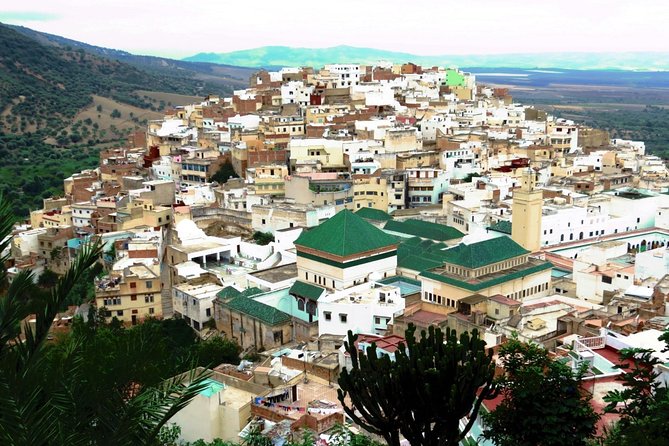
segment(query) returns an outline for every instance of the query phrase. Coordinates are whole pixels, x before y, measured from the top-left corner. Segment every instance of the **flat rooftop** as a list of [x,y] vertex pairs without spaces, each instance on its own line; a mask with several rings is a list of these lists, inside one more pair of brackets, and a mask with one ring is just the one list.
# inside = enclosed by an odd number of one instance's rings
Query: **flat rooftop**
[[297,277],[297,267],[296,263],[292,263],[272,268],[251,273],[250,275],[255,277],[261,280],[272,283],[277,283],[292,279]]
[[412,322],[417,325],[421,325],[440,324],[447,320],[447,316],[443,314],[436,313],[424,310],[419,310],[414,313],[407,316],[401,316],[407,322]]

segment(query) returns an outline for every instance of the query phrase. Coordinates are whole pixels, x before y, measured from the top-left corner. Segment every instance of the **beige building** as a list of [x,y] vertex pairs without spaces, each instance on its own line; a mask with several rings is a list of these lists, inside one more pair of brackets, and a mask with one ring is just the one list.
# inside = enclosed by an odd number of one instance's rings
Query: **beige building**
[[320,175],[313,179],[307,176],[293,175],[286,178],[285,189],[286,190],[285,197],[295,203],[307,205],[320,206],[334,205],[337,211],[345,208],[349,209],[353,209],[353,192],[352,181],[347,179],[341,179],[336,176],[323,179]]
[[292,340],[294,322],[299,322],[288,314],[278,309],[257,300],[252,296],[263,292],[255,287],[240,292],[232,287],[227,287],[219,292],[214,302],[215,321],[218,330],[241,345],[243,349],[252,348],[257,351],[261,351],[278,347]]
[[521,186],[513,191],[512,220],[512,239],[526,249],[533,252],[538,251],[541,246],[541,237],[543,194],[541,190],[535,189],[536,177],[536,173],[530,169],[523,173]]
[[160,267],[157,261],[151,260],[147,262],[132,262],[133,259],[128,259],[128,266],[124,266],[121,270],[113,271],[108,275],[95,281],[96,305],[98,309],[105,308],[107,320],[115,317],[125,324],[130,324],[134,325],[141,322],[148,317],[162,317],[162,303],[161,294]]
[[456,310],[460,300],[475,293],[488,297],[499,294],[515,300],[521,300],[546,296],[551,289],[551,263],[529,257],[530,253],[508,237],[500,237],[468,245],[462,244],[444,251],[441,266],[421,272],[419,278],[422,284],[423,299]]
[[136,199],[117,211],[109,214],[100,220],[100,224],[107,229],[99,232],[112,232],[146,226],[155,228],[162,227],[166,227],[172,222],[172,208],[165,206],[156,206],[148,199]]
[[398,260],[398,270],[402,275],[421,280],[422,300],[446,307],[452,311],[456,311],[461,299],[476,294],[488,297],[495,295],[501,295],[517,301],[546,296],[551,289],[551,263],[529,257],[530,252],[508,237],[504,236],[469,244],[462,243],[450,249],[443,249],[441,244],[427,245],[423,244],[411,246],[404,243],[406,250]]
[[258,166],[247,169],[247,173],[246,177],[249,183],[249,192],[258,195],[268,195],[283,196],[285,193],[285,179],[288,175],[288,169],[286,165],[278,164],[270,164],[268,165]]
[[211,377],[206,382],[207,386],[183,409],[176,414],[169,422],[181,426],[180,440],[188,442],[194,442],[200,439],[209,442],[220,439],[226,442],[239,443],[239,433],[252,418],[251,409],[253,398],[267,394],[270,389],[261,385],[230,376],[213,370]]
[[354,177],[353,187],[354,197],[354,209],[371,208],[388,212],[389,204],[389,188],[391,187],[386,178],[379,176],[365,176],[362,175]]
[[319,222],[318,210],[313,207],[307,205],[287,204],[275,204],[271,205],[256,205],[252,207],[252,227],[254,231],[269,232],[274,233],[278,231],[299,227],[306,228],[317,226]]
[[318,139],[312,140],[292,140],[289,146],[290,152],[290,165],[292,171],[301,171],[306,168],[302,166],[316,166],[314,171],[332,172],[347,171],[348,169],[344,160],[344,151],[341,144],[330,144],[326,145],[327,140]]

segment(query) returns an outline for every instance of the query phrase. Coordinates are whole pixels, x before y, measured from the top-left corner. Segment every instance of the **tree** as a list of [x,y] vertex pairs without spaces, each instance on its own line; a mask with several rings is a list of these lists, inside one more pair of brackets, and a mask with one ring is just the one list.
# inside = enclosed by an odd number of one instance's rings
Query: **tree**
[[221,165],[217,171],[211,178],[211,180],[220,183],[218,184],[223,184],[227,182],[231,178],[236,178],[237,176],[232,165],[230,161],[226,161],[225,163]]
[[240,360],[239,355],[242,350],[238,344],[228,339],[224,339],[217,336],[204,341],[200,341],[196,346],[196,352],[198,364],[205,367],[214,367],[223,363],[234,364],[239,364]]
[[470,173],[465,176],[462,181],[465,183],[471,183],[474,178],[479,177],[482,175],[479,173]]
[[499,357],[505,367],[505,374],[499,381],[502,390],[503,400],[492,412],[482,415],[486,426],[483,434],[485,438],[492,440],[497,446],[531,446],[586,445],[596,432],[596,424],[599,417],[590,404],[590,396],[581,387],[582,370],[574,372],[569,366],[551,359],[544,348],[535,344],[526,344],[514,337],[501,347]]
[[49,288],[53,287],[57,283],[58,275],[53,271],[47,268],[46,267],[38,279],[38,285],[45,288]]
[[[608,404],[604,411],[618,414],[622,417],[608,434],[604,444],[608,446],[632,446],[644,444],[661,445],[669,445],[669,389],[657,380],[658,374],[655,367],[662,362],[653,355],[653,350],[643,349],[621,349],[621,363],[614,367],[623,370],[619,378],[625,385],[624,390],[612,390],[603,398]],[[659,338],[669,344],[669,330]]]
[[[351,359],[352,367],[350,371],[343,370],[339,379],[338,397],[348,416],[370,433],[382,436],[390,446],[398,446],[400,433],[414,446],[423,445],[428,446],[437,445],[456,446],[471,429],[483,400],[496,394],[493,380],[495,368],[491,349],[486,350],[484,341],[480,339],[475,329],[471,334],[464,332],[458,338],[454,330],[447,329],[445,335],[439,328],[429,327],[427,334],[424,330],[419,341],[413,336],[417,327],[410,325],[405,335],[407,343],[401,345],[395,353],[395,359],[391,360],[387,355],[379,354],[374,343],[364,352],[360,352],[355,344],[357,337],[349,331],[345,348]],[[462,430],[459,424],[464,417],[469,418]]]
[[[161,381],[151,385],[143,385],[130,374],[130,379],[122,380],[110,373],[90,374],[87,369],[86,344],[82,336],[70,336],[57,347],[50,347],[46,340],[53,320],[60,307],[74,286],[97,260],[102,252],[99,244],[84,245],[68,270],[47,293],[39,293],[33,282],[33,274],[28,271],[19,272],[8,285],[6,270],[1,266],[6,264],[7,257],[0,258],[0,444],[23,445],[149,445],[154,443],[162,426],[206,387],[205,376],[191,375]],[[125,350],[99,352],[118,363],[115,374],[124,367],[132,370],[133,361],[141,362],[147,350],[152,348],[150,343],[135,342],[124,345]],[[0,197],[0,252],[4,252],[9,243],[13,222],[9,204]],[[21,321],[30,313],[37,313],[34,328],[27,324],[21,329]],[[105,380],[114,380],[112,386]]]
[[255,242],[259,245],[267,245],[275,240],[275,238],[273,234],[259,231],[255,231],[252,237]]

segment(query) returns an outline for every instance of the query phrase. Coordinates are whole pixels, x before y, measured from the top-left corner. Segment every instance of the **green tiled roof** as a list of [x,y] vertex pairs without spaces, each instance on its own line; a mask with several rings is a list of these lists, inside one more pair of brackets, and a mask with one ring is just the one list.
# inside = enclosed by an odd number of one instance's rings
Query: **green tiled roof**
[[252,287],[244,290],[240,295],[242,296],[249,297],[264,293],[264,291],[257,287]]
[[224,300],[230,299],[238,296],[242,293],[235,288],[231,286],[227,286],[217,293],[217,298]]
[[444,263],[446,245],[442,243],[436,243],[430,240],[425,240],[415,237],[404,241],[398,248],[398,267],[409,269],[415,271],[422,271],[440,266]]
[[379,280],[379,283],[384,284],[392,284],[398,282],[404,282],[411,285],[420,286],[421,282],[418,280],[412,279],[408,277],[400,276],[392,276],[381,280]]
[[405,234],[431,240],[440,241],[446,241],[458,238],[462,238],[464,234],[458,230],[450,226],[414,219],[410,219],[402,222],[393,220],[387,222],[384,227],[384,230]]
[[472,269],[481,267],[522,255],[530,253],[523,248],[509,237],[504,236],[470,244],[460,244],[452,248],[442,251],[444,256],[444,262],[450,263]]
[[376,209],[367,207],[368,208],[362,208],[356,211],[356,215],[366,219],[378,221],[387,221],[393,219],[388,213],[381,210]]
[[291,287],[288,294],[295,295],[313,300],[317,300],[325,293],[325,289],[319,286],[310,283],[304,282],[297,280]]
[[370,224],[349,210],[345,209],[313,229],[303,232],[294,243],[297,247],[301,246],[343,257],[363,252],[375,250],[381,248],[394,246],[398,243],[395,238]]
[[222,300],[225,300],[240,296],[250,297],[258,294],[262,294],[263,292],[262,290],[256,287],[252,287],[245,290],[241,292],[232,286],[227,286],[217,293],[217,297]]
[[550,262],[544,262],[522,270],[515,271],[509,274],[499,276],[486,281],[470,283],[450,277],[427,271],[420,273],[420,276],[424,277],[471,291],[479,291],[488,288],[492,286],[542,271],[553,267]]
[[223,306],[257,319],[269,325],[276,326],[292,320],[290,315],[271,306],[255,300],[251,298],[240,295],[222,303]]
[[397,268],[404,268],[418,272],[423,271],[441,266],[444,263],[425,258],[417,255],[410,255],[400,258],[398,256],[398,261]]
[[511,235],[512,231],[512,225],[511,221],[501,220],[488,227],[488,229],[498,232]]

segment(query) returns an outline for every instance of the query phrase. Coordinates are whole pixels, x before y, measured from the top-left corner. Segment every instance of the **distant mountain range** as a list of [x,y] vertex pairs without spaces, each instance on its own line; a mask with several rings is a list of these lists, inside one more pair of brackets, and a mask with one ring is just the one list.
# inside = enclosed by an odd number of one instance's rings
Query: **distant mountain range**
[[60,36],[33,30],[22,26],[3,25],[43,45],[62,49],[83,50],[91,54],[108,59],[119,61],[153,74],[172,76],[180,78],[186,78],[208,84],[209,91],[215,91],[211,88],[222,89],[229,92],[234,88],[243,88],[247,86],[249,77],[255,70],[249,68],[228,66],[219,63],[189,62],[160,57],[134,54],[121,50],[101,47],[70,39]]
[[299,48],[283,46],[267,46],[258,48],[222,53],[199,53],[182,60],[193,62],[205,62],[237,66],[256,67],[307,66],[319,67],[331,63],[376,63],[380,61],[389,61],[395,63],[411,62],[425,66],[488,67],[507,67],[531,69],[555,68],[581,70],[622,70],[645,71],[669,71],[669,53],[648,52],[600,53],[581,53],[575,52],[553,53],[475,55],[454,55],[422,56],[414,54],[348,46],[339,46],[328,48]]

